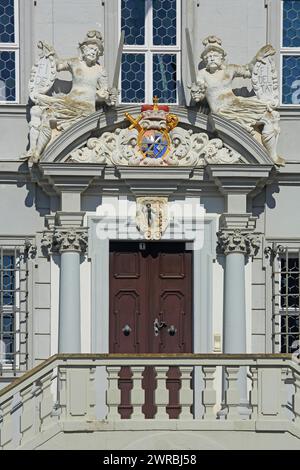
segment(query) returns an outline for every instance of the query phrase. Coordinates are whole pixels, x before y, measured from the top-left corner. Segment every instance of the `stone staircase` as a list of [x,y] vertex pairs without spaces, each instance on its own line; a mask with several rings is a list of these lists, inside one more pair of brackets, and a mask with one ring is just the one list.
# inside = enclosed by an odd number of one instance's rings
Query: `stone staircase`
[[[155,355],[64,354],[56,355],[29,371],[0,391],[0,449],[7,449],[193,449],[300,449],[300,365],[289,355],[233,355],[211,354]],[[150,367],[155,371],[155,385],[154,395],[155,415],[150,419],[146,419],[144,414],[145,394],[143,387],[143,372]],[[170,391],[169,374],[170,366],[181,372],[177,394]],[[241,373],[247,373],[248,398],[245,404],[240,397],[239,377]],[[170,419],[168,409],[172,394],[179,410],[178,419]],[[130,368],[130,377],[125,388],[120,386],[120,372],[123,367]],[[131,410],[129,418],[121,419],[121,407],[126,401]],[[222,393],[222,376],[225,381],[225,392]]]

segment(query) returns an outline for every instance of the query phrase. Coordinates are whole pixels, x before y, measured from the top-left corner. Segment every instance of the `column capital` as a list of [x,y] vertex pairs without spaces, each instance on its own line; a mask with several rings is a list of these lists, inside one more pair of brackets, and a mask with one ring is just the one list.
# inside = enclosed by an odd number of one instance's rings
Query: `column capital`
[[45,232],[43,233],[42,242],[42,248],[49,256],[49,252],[54,253],[60,253],[69,251],[70,252],[74,252],[84,253],[87,247],[88,241],[87,228],[65,228],[55,227],[54,230]]
[[227,255],[231,253],[240,253],[246,256],[250,256],[255,255],[260,247],[261,242],[260,238],[260,234],[251,232],[245,232],[238,229],[231,230],[225,229],[217,232],[218,242],[217,250],[221,253]]

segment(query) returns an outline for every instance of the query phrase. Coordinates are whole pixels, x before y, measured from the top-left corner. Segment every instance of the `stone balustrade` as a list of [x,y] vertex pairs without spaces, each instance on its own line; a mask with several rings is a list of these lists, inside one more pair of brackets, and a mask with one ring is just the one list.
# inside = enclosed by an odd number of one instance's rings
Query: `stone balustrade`
[[[60,427],[68,431],[85,430],[90,432],[98,430],[145,429],[149,426],[153,429],[235,429],[239,422],[238,429],[257,430],[289,431],[300,438],[300,365],[293,361],[290,355],[219,355],[215,354],[173,355],[110,355],[66,354],[54,356],[30,371],[0,392],[0,448],[6,449],[30,447],[35,439],[44,439]],[[120,386],[120,371],[123,366],[131,369],[129,402],[132,411],[129,418],[123,420],[120,410],[123,392]],[[154,398],[155,412],[152,419],[146,419],[144,411],[146,395],[143,385],[144,371],[151,367],[154,383]],[[176,419],[170,419],[169,409],[171,398],[169,372],[171,366],[178,371],[179,390],[175,398],[176,404],[179,411]],[[240,410],[239,371],[247,369],[249,412],[246,416]],[[194,373],[201,374],[201,389],[193,389]],[[195,401],[200,401],[201,417],[194,418]],[[222,393],[222,376],[226,382],[224,397]]]

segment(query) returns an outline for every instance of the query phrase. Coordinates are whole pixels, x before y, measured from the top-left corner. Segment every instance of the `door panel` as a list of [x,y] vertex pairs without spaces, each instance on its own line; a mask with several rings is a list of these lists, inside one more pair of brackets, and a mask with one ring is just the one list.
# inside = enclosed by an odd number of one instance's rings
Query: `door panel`
[[[139,251],[139,243],[131,242],[112,242],[110,248],[110,353],[181,353],[192,352],[192,251],[185,251],[185,243],[178,242],[170,243],[145,242],[146,250]],[[180,373],[178,367],[170,367],[168,374],[167,387],[169,391],[170,402],[167,408],[170,418],[177,418],[180,412],[179,400],[180,382]],[[156,412],[154,400],[156,384],[154,368],[147,367],[144,372],[142,385],[145,391],[145,404],[142,408],[146,418],[153,418]],[[124,367],[120,373],[119,387],[121,391],[121,405],[119,409],[122,418],[129,418],[132,411],[129,398],[132,385],[130,368]],[[156,320],[161,327],[155,336],[154,324]]]

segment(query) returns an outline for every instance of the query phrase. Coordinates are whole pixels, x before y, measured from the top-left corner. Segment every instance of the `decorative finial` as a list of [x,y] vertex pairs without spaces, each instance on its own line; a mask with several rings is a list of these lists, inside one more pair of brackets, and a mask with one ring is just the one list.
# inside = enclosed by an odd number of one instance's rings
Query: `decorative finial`
[[159,99],[158,96],[154,96],[153,99],[153,110],[157,111],[159,109],[158,106]]

